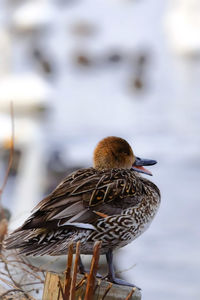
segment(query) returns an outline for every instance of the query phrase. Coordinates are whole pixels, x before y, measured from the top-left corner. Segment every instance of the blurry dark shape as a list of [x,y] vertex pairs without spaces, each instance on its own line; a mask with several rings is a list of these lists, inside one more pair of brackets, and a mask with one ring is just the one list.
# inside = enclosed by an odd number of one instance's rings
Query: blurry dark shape
[[147,52],[142,51],[141,53],[137,54],[136,53],[135,60],[135,66],[138,73],[141,73],[146,70],[143,68],[146,68],[149,60],[149,53]]
[[148,56],[145,54],[141,54],[140,56],[139,54],[138,61],[138,65],[143,65],[147,63],[148,61]]
[[123,56],[120,54],[116,52],[117,53],[112,52],[114,53],[109,54],[107,58],[108,62],[115,63],[121,62],[123,60]]
[[45,56],[40,49],[36,48],[35,47],[32,51],[32,54],[35,60],[38,64],[41,70],[48,75],[49,75],[55,72],[54,68],[53,67],[52,62],[50,62],[50,60],[45,53]]
[[52,73],[52,68],[49,62],[44,60],[42,62],[41,60],[41,65],[43,69],[44,72],[47,73]]
[[74,62],[78,65],[85,67],[89,67],[92,66],[93,62],[93,61],[90,56],[91,55],[89,55],[85,53],[77,53],[76,55],[75,53],[73,60],[74,58]]
[[129,87],[132,89],[130,90],[139,91],[146,89],[147,87],[147,82],[146,78],[147,70],[147,64],[149,60],[149,53],[144,51],[141,51],[140,53],[135,56],[133,63],[133,69],[131,77],[129,83]]
[[47,182],[47,186],[45,192],[45,194],[49,194],[57,185],[58,183],[68,175],[74,171],[78,169],[83,167],[84,166],[79,166],[69,167],[63,159],[59,150],[54,150],[50,155],[49,159],[47,163],[47,178],[48,176]]
[[81,37],[89,37],[93,36],[97,33],[97,29],[96,26],[88,22],[83,20],[84,21],[80,21],[71,25],[71,32],[75,35]]
[[33,56],[37,59],[41,59],[42,55],[41,51],[37,48],[33,49]]
[[77,55],[77,61],[79,64],[86,65],[90,65],[91,63],[90,59],[87,57],[83,55],[79,55],[78,57]]
[[131,77],[129,78],[128,83],[128,87],[131,92],[139,92],[144,90],[145,88],[146,90],[146,84],[143,77],[137,76],[137,74],[133,73]]
[[144,83],[143,83],[141,78],[134,78],[133,81],[133,86],[137,89],[142,89],[144,85]]

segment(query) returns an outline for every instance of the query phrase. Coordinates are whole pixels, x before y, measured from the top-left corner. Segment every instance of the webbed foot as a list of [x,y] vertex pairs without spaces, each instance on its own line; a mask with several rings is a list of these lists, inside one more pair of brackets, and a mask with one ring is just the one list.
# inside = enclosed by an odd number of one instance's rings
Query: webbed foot
[[108,265],[108,274],[106,278],[111,282],[116,284],[121,285],[127,286],[134,287],[138,288],[140,291],[140,288],[139,288],[133,284],[126,282],[126,281],[115,277],[115,274],[113,264],[113,255],[112,250],[110,250],[106,253],[106,257]]
[[126,281],[119,278],[114,277],[114,279],[112,276],[108,275],[107,278],[109,282],[120,285],[126,286],[135,287],[140,290],[141,290],[140,288],[135,285],[131,283],[127,282]]

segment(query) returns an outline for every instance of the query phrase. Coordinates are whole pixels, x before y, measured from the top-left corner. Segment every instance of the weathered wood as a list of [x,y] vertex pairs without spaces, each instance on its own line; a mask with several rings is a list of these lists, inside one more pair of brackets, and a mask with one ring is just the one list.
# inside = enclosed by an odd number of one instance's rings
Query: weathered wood
[[[133,288],[129,287],[121,286],[113,284],[111,287],[110,283],[104,280],[96,280],[95,285],[96,286],[95,293],[92,300],[99,300],[103,298],[105,300],[126,300],[124,299],[133,300],[141,300],[141,292],[137,289],[133,290]],[[59,288],[59,281],[61,284],[62,288],[64,288],[64,284],[65,278],[64,274],[59,274],[47,272],[44,286],[43,296],[42,300],[63,300],[62,294]],[[77,274],[77,285],[79,282],[79,287],[76,291],[75,298],[76,300],[80,300],[84,299],[85,295],[87,279],[83,275]],[[106,291],[108,293],[105,295]]]
[[[59,278],[58,274],[54,274],[49,272],[47,272],[45,280],[43,295],[43,300],[62,300],[62,297],[60,297],[60,292],[59,284],[60,276]],[[64,284],[64,275],[63,277],[63,286]]]

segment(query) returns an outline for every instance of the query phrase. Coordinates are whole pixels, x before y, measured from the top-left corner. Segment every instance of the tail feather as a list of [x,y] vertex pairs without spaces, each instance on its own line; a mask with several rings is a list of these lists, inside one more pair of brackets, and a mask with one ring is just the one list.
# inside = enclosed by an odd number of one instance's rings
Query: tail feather
[[54,256],[63,254],[67,254],[69,244],[73,241],[77,240],[81,240],[81,238],[85,237],[85,233],[84,235],[76,229],[72,230],[65,228],[54,231],[48,231],[42,228],[33,230],[32,229],[19,231],[17,230],[9,235],[4,241],[4,247],[7,249],[18,249],[19,254],[37,256],[50,255]]
[[23,247],[25,245],[25,241],[30,233],[31,231],[32,230],[28,230],[26,231],[18,231],[20,232],[15,231],[8,236],[4,241],[4,245],[6,249],[17,249]]
[[[27,230],[19,232],[15,232],[8,236],[8,238],[4,240],[4,247],[7,249],[18,249],[19,254],[36,256],[37,255],[41,256],[46,254],[51,255],[57,247],[60,241],[54,240],[53,240],[49,243],[47,243],[44,239],[41,243],[39,237],[31,237],[32,233],[33,235],[32,230]],[[64,242],[66,249],[66,242],[62,241],[63,242]],[[67,249],[66,252],[67,254]]]

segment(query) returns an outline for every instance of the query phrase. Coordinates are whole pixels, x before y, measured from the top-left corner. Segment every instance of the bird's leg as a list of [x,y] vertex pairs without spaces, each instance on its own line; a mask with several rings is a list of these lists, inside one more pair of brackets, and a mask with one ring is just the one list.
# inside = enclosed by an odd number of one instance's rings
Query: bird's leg
[[[79,256],[79,270],[80,274],[89,274],[90,272],[90,270],[85,268],[85,267],[83,263],[80,254]],[[96,275],[97,276],[95,277],[102,278],[102,274],[101,276],[98,272]]]
[[108,281],[109,281],[116,284],[127,286],[136,287],[135,285],[127,282],[126,281],[119,278],[116,278],[115,275],[113,264],[113,255],[112,250],[108,249],[110,250],[106,253],[106,257],[108,265],[108,277],[107,275]]
[[82,274],[88,273],[88,269],[87,271],[84,266],[80,255],[79,256],[79,272]]

